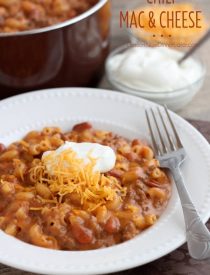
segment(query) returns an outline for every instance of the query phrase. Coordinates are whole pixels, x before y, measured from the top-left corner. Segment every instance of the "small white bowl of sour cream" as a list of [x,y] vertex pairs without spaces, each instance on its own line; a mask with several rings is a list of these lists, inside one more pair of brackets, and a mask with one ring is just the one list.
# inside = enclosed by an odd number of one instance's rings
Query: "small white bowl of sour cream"
[[184,53],[174,49],[166,47],[148,47],[136,44],[128,44],[115,49],[108,57],[106,63],[106,70],[107,78],[114,88],[120,91],[142,97],[161,104],[165,104],[172,110],[176,111],[181,109],[189,103],[201,88],[204,82],[206,72],[204,64],[196,58],[192,57],[188,59],[180,65],[176,62],[182,57]]

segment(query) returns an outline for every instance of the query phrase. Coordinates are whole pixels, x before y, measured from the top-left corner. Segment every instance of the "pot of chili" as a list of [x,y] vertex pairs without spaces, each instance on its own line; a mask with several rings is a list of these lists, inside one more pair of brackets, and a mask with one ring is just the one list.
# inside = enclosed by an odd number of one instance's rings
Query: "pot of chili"
[[99,80],[103,71],[103,64],[108,53],[109,45],[110,9],[110,4],[108,0],[49,0],[45,1],[39,0],[0,0],[0,97],[3,98],[12,95],[31,90],[54,87],[75,86],[94,86]]

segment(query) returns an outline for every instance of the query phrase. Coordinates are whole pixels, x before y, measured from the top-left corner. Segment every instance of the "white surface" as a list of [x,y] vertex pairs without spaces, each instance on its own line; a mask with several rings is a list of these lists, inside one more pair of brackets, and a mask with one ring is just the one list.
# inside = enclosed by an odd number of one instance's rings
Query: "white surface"
[[178,61],[183,55],[183,53],[174,49],[163,47],[145,47],[139,46],[130,47],[126,50],[110,57],[107,63],[107,69],[112,78],[124,85],[132,89],[136,90],[152,92],[162,92],[166,94],[193,84],[202,77],[203,73],[202,66],[193,58],[189,58],[179,66]]
[[[65,143],[55,150],[53,151],[47,151],[42,155],[42,159],[45,163],[48,170],[48,171],[53,173],[53,169],[54,165],[57,166],[61,153],[70,149],[70,152],[73,151],[75,152],[78,159],[82,159],[84,166],[88,164],[90,161],[90,157],[96,160],[96,163],[94,167],[94,170],[103,173],[107,172],[113,169],[115,165],[116,160],[116,156],[114,151],[111,147],[95,143],[83,142],[82,143],[70,142],[66,141]],[[70,166],[72,164],[64,162],[62,165],[65,168]],[[50,158],[45,156],[48,156],[51,155]]]
[[[59,126],[68,131],[73,124],[87,120],[93,123],[94,127],[113,131],[130,138],[138,137],[149,138],[143,109],[156,105],[140,98],[104,90],[66,88],[43,91],[17,96],[0,102],[0,123],[1,127],[0,141],[7,144],[20,138],[29,131],[33,129],[40,129],[45,126]],[[185,230],[182,212],[178,197],[174,186],[172,197],[166,210],[159,220],[157,224],[145,231],[134,239],[119,245],[104,249],[79,252],[57,251],[41,248],[22,242],[0,231],[0,262],[21,269],[34,272],[49,274],[93,274],[106,273],[126,269],[147,263],[160,257],[174,250],[185,242]],[[190,125],[173,113],[173,118],[177,126],[188,155],[188,159],[183,167],[183,171],[187,187],[198,210],[203,220],[207,221],[210,215],[210,147],[206,140]]]

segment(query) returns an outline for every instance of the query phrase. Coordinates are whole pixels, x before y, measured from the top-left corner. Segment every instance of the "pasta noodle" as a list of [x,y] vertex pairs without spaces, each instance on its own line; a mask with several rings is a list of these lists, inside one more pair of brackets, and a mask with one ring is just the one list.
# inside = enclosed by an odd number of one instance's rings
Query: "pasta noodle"
[[[148,145],[137,139],[131,141],[110,132],[93,129],[90,123],[85,122],[74,126],[71,131],[64,133],[58,127],[47,127],[40,131],[31,131],[21,140],[13,143],[7,147],[0,143],[0,228],[6,233],[26,242],[46,248],[66,250],[84,250],[105,247],[129,240],[156,222],[168,203],[171,193],[171,185],[170,180],[164,170],[160,169],[159,163],[154,157],[153,151]],[[47,170],[42,159],[43,152],[56,149],[66,141],[85,142],[95,142],[112,147],[116,154],[116,164],[112,170],[103,174],[94,171],[95,160],[91,158],[89,164],[82,168],[81,160],[77,159],[73,151],[67,155],[65,151],[61,154],[62,158],[72,164],[68,168],[60,166],[59,161],[52,166],[53,174]]]

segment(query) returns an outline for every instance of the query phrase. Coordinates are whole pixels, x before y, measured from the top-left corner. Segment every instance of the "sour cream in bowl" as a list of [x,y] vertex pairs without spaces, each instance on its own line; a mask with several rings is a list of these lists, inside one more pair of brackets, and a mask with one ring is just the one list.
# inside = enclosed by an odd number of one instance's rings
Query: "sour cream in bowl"
[[129,44],[115,50],[115,51],[111,53],[106,62],[106,70],[108,79],[113,86],[119,90],[125,92],[149,99],[162,104],[167,104],[170,109],[176,110],[180,109],[190,102],[193,97],[200,89],[204,81],[205,71],[203,64],[195,58],[190,58],[188,59],[180,65],[176,62],[183,56],[183,53],[177,50],[166,47],[143,47],[139,45],[133,45]]

